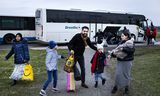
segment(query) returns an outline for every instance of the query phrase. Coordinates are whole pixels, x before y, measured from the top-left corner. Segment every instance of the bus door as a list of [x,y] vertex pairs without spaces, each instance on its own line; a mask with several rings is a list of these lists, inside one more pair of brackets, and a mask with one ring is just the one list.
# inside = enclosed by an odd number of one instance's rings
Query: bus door
[[89,27],[90,31],[89,33],[89,37],[91,41],[91,42],[95,42],[96,41],[94,37],[96,33],[97,29],[97,24],[93,23],[95,24],[91,23],[90,23]]
[[95,24],[91,23],[93,24],[90,24],[90,31],[89,35],[90,39],[92,42],[96,42],[97,40],[96,39],[98,38],[94,38],[94,37],[98,31],[99,32],[102,31],[102,26],[103,28],[102,24],[100,24],[94,23]]
[[37,39],[41,40],[43,36],[43,27],[42,23],[41,10],[37,10],[36,12],[35,21],[35,25],[36,29],[35,27],[36,31],[36,39]]
[[[103,24],[97,24],[96,31],[95,35],[98,31],[99,34],[99,32],[103,32],[102,28],[103,30]],[[96,42],[98,38],[97,36],[96,40]],[[104,38],[103,36],[102,38]],[[101,38],[101,37],[100,36],[100,38]]]
[[99,31],[103,32],[103,24],[97,24],[97,31],[95,32],[101,32]]

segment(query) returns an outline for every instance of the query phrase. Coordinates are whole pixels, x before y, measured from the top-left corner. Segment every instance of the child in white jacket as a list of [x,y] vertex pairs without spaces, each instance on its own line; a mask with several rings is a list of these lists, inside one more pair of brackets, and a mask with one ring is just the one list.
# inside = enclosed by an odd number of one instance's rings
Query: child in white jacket
[[41,88],[40,95],[44,96],[45,94],[46,96],[46,92],[45,91],[48,86],[51,81],[52,83],[52,75],[53,77],[53,89],[52,87],[53,91],[58,91],[57,87],[56,89],[57,83],[57,76],[58,78],[57,73],[57,60],[60,58],[64,58],[64,56],[60,55],[58,55],[58,54],[55,47],[56,47],[56,43],[54,41],[50,41],[49,43],[49,47],[47,47],[46,52],[47,52],[46,57],[46,61],[45,61],[48,77],[48,78],[45,82],[42,89]]

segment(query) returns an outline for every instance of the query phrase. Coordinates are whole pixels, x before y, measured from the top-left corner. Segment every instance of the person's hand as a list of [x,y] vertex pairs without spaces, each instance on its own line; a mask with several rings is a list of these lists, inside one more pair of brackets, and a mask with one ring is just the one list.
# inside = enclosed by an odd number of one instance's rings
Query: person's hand
[[110,56],[112,52],[109,50],[108,53]]
[[111,55],[109,55],[108,54],[107,59],[110,59],[111,57]]
[[120,50],[123,50],[123,48],[120,48]]
[[74,54],[74,51],[72,50],[71,49],[70,54]]

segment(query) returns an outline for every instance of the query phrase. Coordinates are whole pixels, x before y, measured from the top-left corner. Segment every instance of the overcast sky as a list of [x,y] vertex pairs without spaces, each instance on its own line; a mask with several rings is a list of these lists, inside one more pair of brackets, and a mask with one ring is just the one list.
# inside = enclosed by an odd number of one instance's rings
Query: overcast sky
[[160,0],[0,0],[0,15],[13,15],[30,16],[34,16],[35,10],[38,8],[42,8],[59,9],[63,9],[67,10],[72,9],[81,9],[85,11],[100,10],[104,10],[112,12],[112,11],[116,12],[135,13],[146,15],[145,16],[150,19],[154,22],[154,25],[160,26],[160,9],[158,8],[160,5]]

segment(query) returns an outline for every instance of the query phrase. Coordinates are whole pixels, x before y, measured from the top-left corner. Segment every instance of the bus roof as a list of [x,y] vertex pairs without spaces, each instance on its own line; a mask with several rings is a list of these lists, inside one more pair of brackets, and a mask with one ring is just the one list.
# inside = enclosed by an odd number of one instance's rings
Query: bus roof
[[24,18],[28,17],[35,18],[35,16],[23,16],[17,15],[19,16],[15,15],[0,15],[0,17],[24,17]]
[[[73,23],[75,23],[80,20],[85,20],[86,18],[86,21],[83,22],[79,21],[82,23],[86,23],[91,21],[93,23],[102,23],[119,24],[134,24],[138,25],[138,22],[143,21],[147,20],[146,19],[144,15],[139,14],[123,13],[117,13],[103,12],[89,11],[73,10],[68,10],[52,9],[36,9],[39,10],[46,10],[46,13],[50,15],[47,15],[47,17],[48,21],[53,22],[52,20],[54,20],[58,17],[61,18],[62,19],[59,21],[57,19],[57,22],[61,22],[65,20],[61,20],[67,18],[70,22],[70,20],[72,21],[73,19]],[[89,20],[90,18],[90,21],[87,20]]]

